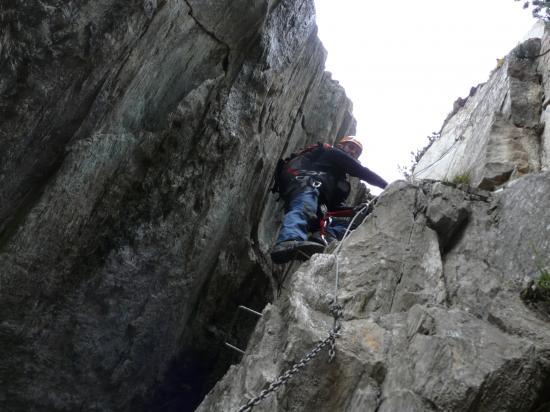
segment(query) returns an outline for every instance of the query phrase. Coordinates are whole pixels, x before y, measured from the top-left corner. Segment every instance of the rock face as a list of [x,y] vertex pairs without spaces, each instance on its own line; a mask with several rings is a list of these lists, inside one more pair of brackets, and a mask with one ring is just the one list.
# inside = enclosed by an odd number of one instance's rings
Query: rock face
[[[370,411],[374,412],[417,411],[515,411],[540,412],[550,410],[550,314],[547,293],[531,293],[533,280],[550,274],[550,213],[548,209],[550,182],[547,129],[545,127],[548,86],[548,55],[537,56],[550,47],[547,31],[541,38],[527,40],[502,61],[486,84],[473,88],[468,99],[458,99],[441,132],[441,137],[432,144],[416,166],[414,178],[442,179],[447,182],[427,181],[395,182],[381,195],[372,214],[350,237],[331,253],[316,255],[293,274],[280,298],[266,308],[239,365],[233,366],[203,401],[198,411],[233,410],[254,403],[256,411]],[[311,350],[327,337],[334,325],[329,304],[336,295],[343,308],[340,337],[336,341],[336,358],[328,364],[327,348],[311,361]],[[271,385],[289,374],[293,377],[283,385]],[[468,180],[471,186],[448,181]],[[334,288],[336,275],[340,281],[337,292]]]
[[[242,347],[255,322],[235,318],[240,302],[260,309],[272,298],[265,253],[275,234],[280,206],[268,193],[276,159],[316,140],[330,141],[354,128],[350,103],[341,87],[324,72],[325,52],[316,35],[313,1],[196,0],[18,1],[3,1],[0,13],[0,139],[0,403],[5,411],[137,410],[190,410],[235,359],[222,343],[233,333],[240,337]],[[179,390],[173,395],[170,376]]]
[[[211,411],[236,409],[316,345],[333,326],[326,304],[334,295],[335,257],[329,253],[318,255],[289,275],[279,297],[273,293],[274,278],[283,274],[271,265],[266,254],[279,226],[280,206],[269,193],[276,160],[313,141],[330,141],[355,129],[350,103],[341,87],[324,72],[325,51],[317,38],[312,0],[268,0],[5,1],[0,6],[0,139],[0,403],[5,411]],[[510,57],[491,80],[505,88],[481,88],[485,111],[469,110],[470,99],[457,105],[457,113],[447,124],[457,129],[461,115],[469,123],[469,150],[484,151],[473,142],[488,142],[485,163],[475,170],[476,179],[496,185],[510,176],[519,177],[495,193],[432,181],[393,184],[380,196],[372,213],[342,245],[340,251],[338,300],[344,308],[336,359],[327,365],[324,351],[256,409],[274,411],[547,411],[550,403],[550,334],[548,310],[524,290],[550,265],[549,172],[533,173],[548,166],[535,155],[549,148],[546,139],[538,144],[540,113],[547,105],[539,100],[550,83],[538,84],[546,57],[537,60],[516,58]],[[236,308],[242,304],[264,312],[261,320]],[[242,361],[224,342],[247,349]],[[530,54],[541,48],[536,39],[523,46]],[[486,173],[492,163],[501,175]],[[504,107],[495,115],[494,104]]]
[[472,185],[488,190],[493,190],[510,179],[550,168],[549,146],[550,140],[548,129],[544,127],[547,120],[546,108],[547,104],[545,96],[549,95],[550,79],[548,75],[549,54],[540,55],[547,50],[550,43],[548,28],[542,27],[542,38],[532,38],[521,44],[502,60],[493,71],[488,82],[473,88],[466,99],[458,99],[455,103],[453,110],[442,127],[440,138],[431,145],[414,168],[413,174],[416,179],[428,178],[452,181],[459,179],[468,180]]
[[[542,256],[550,266],[550,214],[546,206],[550,200],[550,173],[542,173],[521,178],[499,193],[460,188],[438,182],[425,182],[415,185],[403,182],[395,182],[380,197],[372,214],[344,243],[339,256],[339,300],[343,307],[342,332],[337,341],[337,354],[333,363],[327,363],[327,354],[323,352],[289,382],[255,407],[257,411],[546,411],[550,406],[550,315],[533,309],[519,297],[525,282],[539,270],[534,258]],[[326,304],[334,292],[335,254],[321,254],[314,257],[293,274],[281,299],[266,308],[241,363],[233,367],[201,404],[199,411],[235,410],[300,359],[326,336],[333,323]]]

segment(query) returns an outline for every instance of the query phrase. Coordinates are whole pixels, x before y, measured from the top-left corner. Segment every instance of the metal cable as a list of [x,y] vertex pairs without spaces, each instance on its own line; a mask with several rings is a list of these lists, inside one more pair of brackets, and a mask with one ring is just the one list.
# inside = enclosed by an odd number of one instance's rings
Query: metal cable
[[343,237],[333,254],[335,261],[336,272],[334,296],[329,308],[329,312],[334,318],[333,327],[329,332],[329,336],[319,343],[299,361],[277,378],[277,379],[270,383],[268,387],[260,392],[257,396],[251,399],[244,405],[239,408],[237,412],[249,412],[258,404],[270,394],[275,392],[291,378],[295,374],[304,367],[328,344],[330,344],[328,352],[330,363],[335,357],[336,338],[340,336],[341,325],[339,320],[342,316],[343,308],[338,302],[339,273],[338,256],[344,242],[351,232],[350,229],[358,216],[369,207],[371,203],[369,203],[364,206],[356,213],[347,227]]
[[418,174],[423,172],[430,168],[436,164],[444,158],[456,144],[461,139],[455,139],[455,141],[439,158],[429,165],[425,167],[419,171],[416,171],[412,173],[412,177],[415,178]]
[[356,218],[360,215],[371,205],[371,201],[364,206],[356,213],[347,227],[343,237],[336,249],[333,255],[335,259],[335,284],[334,297],[334,301],[337,305],[337,296],[339,285],[339,272],[338,255],[345,241],[351,232],[350,228],[351,228]]

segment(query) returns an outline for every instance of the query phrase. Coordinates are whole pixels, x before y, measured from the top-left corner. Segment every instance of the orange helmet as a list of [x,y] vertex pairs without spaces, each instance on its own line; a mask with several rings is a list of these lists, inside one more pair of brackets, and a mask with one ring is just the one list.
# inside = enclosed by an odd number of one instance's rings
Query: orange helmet
[[338,144],[351,143],[356,146],[359,150],[359,154],[362,152],[363,148],[361,142],[354,136],[347,136],[340,139],[340,140]]

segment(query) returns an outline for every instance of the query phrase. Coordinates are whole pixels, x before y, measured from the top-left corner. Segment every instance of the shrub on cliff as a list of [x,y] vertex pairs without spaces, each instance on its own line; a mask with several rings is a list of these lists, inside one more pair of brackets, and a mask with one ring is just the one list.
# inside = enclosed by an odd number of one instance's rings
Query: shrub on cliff
[[[550,21],[550,1],[545,1],[536,0],[532,1],[528,1],[524,2],[523,6],[524,10],[530,7],[532,8],[532,13],[533,17],[545,20],[546,21]],[[514,0],[519,1],[521,0]]]

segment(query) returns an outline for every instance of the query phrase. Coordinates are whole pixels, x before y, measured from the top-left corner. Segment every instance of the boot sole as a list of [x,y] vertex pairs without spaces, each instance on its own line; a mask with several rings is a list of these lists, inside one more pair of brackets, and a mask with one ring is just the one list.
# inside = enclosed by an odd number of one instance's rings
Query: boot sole
[[271,257],[272,261],[277,264],[283,264],[288,262],[291,260],[306,260],[310,258],[313,254],[317,253],[321,253],[324,251],[325,247],[319,243],[307,241],[292,247],[289,246],[288,248],[272,252]]

